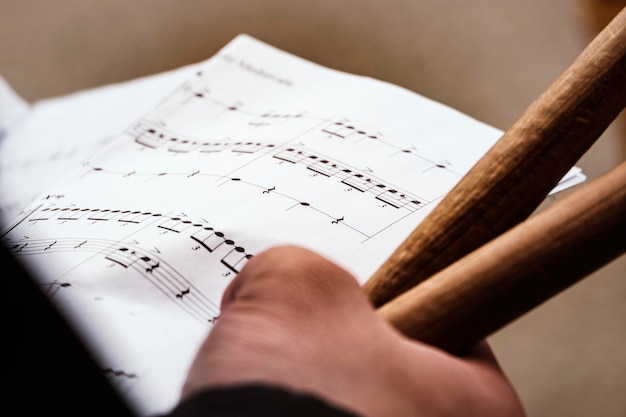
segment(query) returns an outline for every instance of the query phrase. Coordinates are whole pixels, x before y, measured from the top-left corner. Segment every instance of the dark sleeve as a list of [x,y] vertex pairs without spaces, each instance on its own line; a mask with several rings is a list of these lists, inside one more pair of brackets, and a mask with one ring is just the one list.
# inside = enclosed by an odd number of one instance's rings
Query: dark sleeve
[[229,388],[219,388],[203,391],[184,401],[168,414],[159,417],[295,417],[359,417],[354,414],[333,406],[322,400],[313,396],[289,391],[282,388],[258,385],[246,385]]

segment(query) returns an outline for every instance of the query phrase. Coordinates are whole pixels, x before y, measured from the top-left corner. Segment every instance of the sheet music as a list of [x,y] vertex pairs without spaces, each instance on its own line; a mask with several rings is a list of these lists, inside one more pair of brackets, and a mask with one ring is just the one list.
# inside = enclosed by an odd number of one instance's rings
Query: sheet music
[[0,132],[4,128],[5,135],[0,134],[0,218],[4,224],[12,220],[42,192],[95,152],[114,138],[131,123],[153,108],[155,104],[177,86],[189,75],[193,73],[193,68],[184,67],[179,69],[122,83],[96,88],[56,98],[42,100],[29,105],[6,84],[0,83]]
[[[278,50],[242,34],[211,58],[169,78],[177,84],[161,101],[145,100],[145,111],[124,123],[118,134],[92,146],[98,152],[83,152],[81,162],[72,172],[48,187],[4,230],[3,238],[13,253],[28,262],[43,290],[68,318],[100,360],[102,370],[141,416],[166,411],[175,405],[191,358],[219,315],[220,298],[226,286],[251,257],[266,248],[282,243],[299,244],[321,253],[353,273],[362,284],[500,136],[502,132],[436,102],[390,84],[321,67]],[[3,193],[11,195],[11,177],[3,176]]]

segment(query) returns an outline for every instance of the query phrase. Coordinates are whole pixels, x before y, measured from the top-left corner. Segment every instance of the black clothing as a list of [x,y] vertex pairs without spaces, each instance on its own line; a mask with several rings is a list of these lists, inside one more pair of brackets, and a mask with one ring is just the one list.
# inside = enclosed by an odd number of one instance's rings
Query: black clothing
[[170,413],[163,417],[309,417],[356,417],[355,415],[331,406],[327,403],[313,396],[294,393],[281,388],[257,385],[247,385],[234,388],[213,389],[202,392],[186,400]]

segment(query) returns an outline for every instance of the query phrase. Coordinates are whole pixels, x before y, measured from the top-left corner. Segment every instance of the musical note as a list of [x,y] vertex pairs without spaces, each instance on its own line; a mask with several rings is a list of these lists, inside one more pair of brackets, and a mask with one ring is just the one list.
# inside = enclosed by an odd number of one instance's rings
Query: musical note
[[9,248],[9,249],[14,251],[14,253],[18,253],[28,246],[28,242],[27,242],[23,244],[17,244]]
[[400,208],[407,207],[411,210],[417,210],[421,205],[420,201],[408,198],[405,194],[399,193],[397,190],[391,189],[383,192],[375,197],[376,199],[381,201],[386,204],[395,208]]
[[[327,160],[322,160],[308,166],[307,165],[307,169],[325,176],[330,177],[336,174],[339,170],[338,165],[331,163]],[[313,159],[317,159],[317,156],[309,156]]]
[[188,288],[184,290],[177,294],[176,293],[176,298],[181,299],[186,295],[190,293],[190,288]]
[[160,147],[166,141],[165,136],[161,133],[157,133],[156,129],[148,128],[142,131],[140,126],[136,126],[135,130],[141,130],[138,135],[135,136],[135,141],[140,144],[146,147],[155,149]]
[[168,142],[169,146],[168,147],[168,151],[174,153],[188,153],[194,151],[198,146],[197,142],[184,139],[179,139],[175,137],[171,137]]
[[251,254],[247,254],[244,248],[236,246],[232,249],[221,259],[221,263],[233,272],[238,273],[243,266],[252,256]]
[[151,273],[157,268],[160,266],[160,263],[157,259],[156,261],[147,256],[143,256],[139,259],[142,261],[147,264],[145,271],[149,273]]
[[361,174],[354,174],[342,180],[341,182],[346,185],[361,192],[365,192],[369,190],[375,186],[371,179]]
[[370,139],[378,139],[380,134],[369,134],[363,130],[358,129],[353,125],[347,122],[339,121],[331,124],[322,129],[322,132],[327,134],[341,139],[345,139],[351,136],[356,135],[359,137],[366,137]]
[[165,230],[177,233],[180,233],[192,226],[192,221],[178,217],[172,217],[159,224],[158,227]]
[[303,113],[291,114],[282,114],[271,111],[273,112],[264,113],[247,124],[256,127],[282,125],[286,122],[292,119],[297,119],[303,117]]
[[272,144],[264,144],[257,142],[256,143],[252,142],[245,142],[247,143],[239,142],[235,142],[231,152],[241,154],[252,154],[260,151],[265,148],[272,148],[276,145]]
[[148,219],[154,215],[150,212],[132,211],[123,211],[120,213],[124,215],[118,219],[119,222],[126,223],[140,224]]
[[48,195],[44,198],[47,200],[54,198],[55,199],[60,199],[64,197],[64,195]]
[[215,231],[212,227],[204,227],[198,231],[194,233],[190,236],[193,240],[200,244],[200,246],[204,248],[210,252],[213,252],[217,249],[224,244],[229,245],[233,245],[235,242],[230,239],[226,239],[224,233],[219,231]]
[[297,163],[306,158],[302,151],[298,151],[293,148],[286,148],[288,149],[281,150],[277,153],[273,155],[273,159],[274,158],[287,162],[293,163]]
[[105,255],[105,259],[109,260],[125,268],[127,268],[132,265],[135,261],[136,255],[135,251],[131,251],[128,247],[120,247],[114,252],[106,256]]
[[86,241],[88,240],[84,240],[84,241],[74,247],[74,249],[77,249],[81,247],[88,242]]
[[69,220],[76,220],[83,216],[87,210],[81,210],[77,208],[67,209],[69,208],[64,208],[62,214],[57,218],[60,220],[68,221]]
[[343,216],[340,218],[338,218],[332,221],[331,224],[340,224],[338,223],[342,221],[345,220],[345,217]]

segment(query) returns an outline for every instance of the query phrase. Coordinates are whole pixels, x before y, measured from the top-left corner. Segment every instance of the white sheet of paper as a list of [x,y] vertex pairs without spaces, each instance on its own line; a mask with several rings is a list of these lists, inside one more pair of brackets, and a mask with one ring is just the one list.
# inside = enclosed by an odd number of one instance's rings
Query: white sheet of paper
[[14,125],[19,124],[28,115],[30,108],[29,104],[16,93],[6,81],[4,78],[0,77],[0,140],[12,129]]
[[186,67],[175,70],[131,81],[79,92],[65,96],[37,101],[30,106],[7,86],[3,89],[0,82],[0,131],[6,118],[5,136],[0,135],[0,216],[3,223],[11,221],[41,193],[114,138],[134,121],[152,109],[170,92],[194,72],[192,67]]
[[[219,313],[219,301],[226,286],[251,256],[266,248],[285,243],[302,245],[323,254],[353,273],[362,284],[503,133],[443,105],[393,85],[324,68],[278,50],[242,34],[211,59],[171,73],[38,104],[29,120],[16,127],[2,145],[0,193],[4,200],[17,202],[4,208],[5,239],[12,252],[26,261],[46,293],[76,328],[99,359],[104,372],[140,415],[167,411],[175,405],[190,361]],[[567,176],[569,187],[585,178],[576,168]],[[43,162],[55,163],[63,159],[48,177],[40,170]],[[33,191],[40,195],[23,211],[19,204]],[[16,211],[22,212],[13,222],[6,216]],[[59,148],[68,153],[51,158]],[[51,121],[56,118],[66,121],[57,126]],[[24,146],[39,150],[25,154]],[[71,174],[61,174],[71,164]]]

